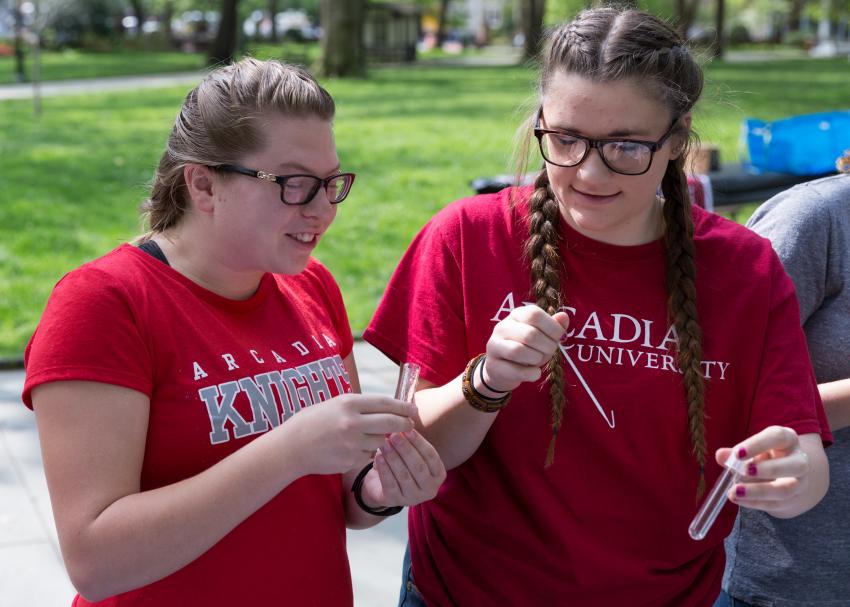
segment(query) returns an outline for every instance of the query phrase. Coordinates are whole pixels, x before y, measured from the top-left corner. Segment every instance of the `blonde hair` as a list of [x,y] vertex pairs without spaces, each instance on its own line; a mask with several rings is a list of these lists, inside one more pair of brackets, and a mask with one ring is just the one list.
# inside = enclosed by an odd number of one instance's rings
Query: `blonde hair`
[[[596,82],[631,80],[645,87],[677,118],[691,110],[702,92],[703,80],[702,70],[675,29],[658,18],[638,10],[605,7],[583,11],[574,20],[552,30],[543,53],[538,94],[543,99],[554,75],[558,73],[576,74]],[[674,132],[682,143],[678,156],[669,161],[661,185],[665,201],[663,215],[667,268],[668,315],[678,334],[678,363],[682,372],[690,436],[699,474],[697,496],[704,492],[704,468],[707,455],[704,418],[704,386],[701,368],[702,336],[697,317],[693,229],[684,165],[685,153],[692,133],[680,122]],[[533,298],[539,306],[551,314],[560,308],[563,263],[560,256],[559,207],[550,187],[547,172],[543,169],[538,175],[528,204],[529,236],[525,244],[525,252],[530,265]],[[563,364],[557,352],[546,366],[546,376],[550,384],[552,436],[545,465],[552,463],[565,403]],[[524,148],[520,150],[517,175],[525,172],[531,151],[533,115],[523,125]]]
[[299,117],[314,116],[330,121],[336,108],[330,95],[305,69],[273,60],[263,61],[252,58],[245,58],[236,63],[214,70],[197,86],[188,93],[176,118],[154,176],[149,196],[141,205],[141,213],[149,231],[135,242],[141,242],[178,224],[186,209],[188,202],[183,170],[189,162],[213,167],[224,164],[238,163],[241,157],[257,150],[264,145],[263,117],[276,113]]

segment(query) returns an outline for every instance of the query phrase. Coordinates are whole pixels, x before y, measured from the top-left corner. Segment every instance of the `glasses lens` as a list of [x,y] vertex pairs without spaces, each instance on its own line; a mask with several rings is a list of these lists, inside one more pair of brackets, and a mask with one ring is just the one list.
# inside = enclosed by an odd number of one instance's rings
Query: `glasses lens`
[[302,204],[308,201],[314,196],[320,181],[318,178],[310,176],[293,176],[287,178],[282,187],[281,185],[283,201],[288,204]]
[[585,140],[561,133],[546,133],[540,139],[541,152],[546,160],[551,163],[563,166],[573,166],[579,163],[584,156],[587,150],[587,143]]
[[339,175],[329,180],[327,184],[327,195],[330,202],[334,204],[341,202],[348,195],[352,182],[351,175]]
[[610,168],[617,172],[625,174],[640,174],[648,170],[652,157],[652,150],[646,145],[639,143],[627,141],[615,141],[606,143],[602,147],[602,152],[604,159]]

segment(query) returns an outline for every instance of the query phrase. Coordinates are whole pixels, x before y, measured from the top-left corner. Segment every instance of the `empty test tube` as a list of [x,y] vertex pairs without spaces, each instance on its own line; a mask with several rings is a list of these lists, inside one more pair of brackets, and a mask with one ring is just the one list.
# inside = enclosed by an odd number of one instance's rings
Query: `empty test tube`
[[747,462],[740,460],[733,451],[724,464],[724,469],[712,488],[708,496],[692,521],[689,528],[689,536],[695,540],[701,540],[705,538],[727,500],[727,494],[729,490],[740,478],[744,473]]
[[400,368],[398,381],[394,397],[398,400],[406,402],[413,402],[413,397],[421,368],[418,364],[405,362]]

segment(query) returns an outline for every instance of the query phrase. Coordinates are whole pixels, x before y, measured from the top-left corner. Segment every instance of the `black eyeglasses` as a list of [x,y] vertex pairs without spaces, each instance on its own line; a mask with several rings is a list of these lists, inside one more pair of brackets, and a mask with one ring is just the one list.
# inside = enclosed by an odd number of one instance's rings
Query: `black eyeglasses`
[[349,193],[355,178],[355,173],[339,173],[326,178],[321,178],[307,174],[300,174],[278,175],[250,169],[237,165],[226,164],[215,167],[221,170],[245,175],[266,181],[276,183],[280,186],[280,200],[287,205],[305,205],[312,201],[321,186],[323,187],[331,204],[337,204],[343,201]]
[[593,139],[565,131],[542,128],[540,125],[542,116],[542,107],[538,112],[534,129],[534,133],[539,143],[541,154],[546,162],[561,167],[573,167],[583,163],[592,148],[597,150],[604,164],[612,171],[619,174],[636,176],[646,173],[651,166],[654,153],[660,149],[672,134],[679,117],[674,118],[670,126],[663,136],[658,141],[647,141],[627,139]]

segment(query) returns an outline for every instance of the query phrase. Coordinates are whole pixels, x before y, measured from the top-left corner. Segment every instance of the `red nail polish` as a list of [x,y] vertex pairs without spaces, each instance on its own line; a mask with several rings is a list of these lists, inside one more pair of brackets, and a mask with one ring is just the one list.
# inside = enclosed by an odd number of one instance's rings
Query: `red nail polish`
[[742,485],[738,485],[737,487],[736,485],[735,493],[737,497],[745,497],[746,493],[746,488]]
[[749,475],[752,476],[756,476],[757,474],[757,469],[756,465],[752,464],[749,464],[747,470]]
[[738,458],[744,458],[747,456],[747,452],[745,448],[740,448],[738,451]]

